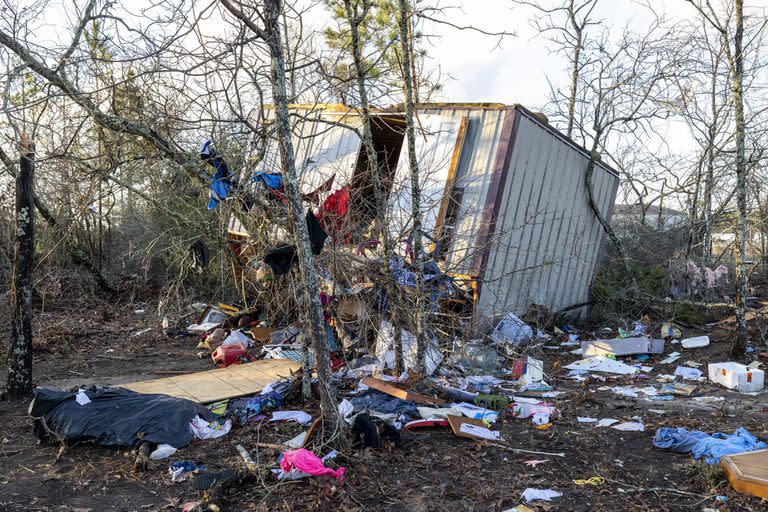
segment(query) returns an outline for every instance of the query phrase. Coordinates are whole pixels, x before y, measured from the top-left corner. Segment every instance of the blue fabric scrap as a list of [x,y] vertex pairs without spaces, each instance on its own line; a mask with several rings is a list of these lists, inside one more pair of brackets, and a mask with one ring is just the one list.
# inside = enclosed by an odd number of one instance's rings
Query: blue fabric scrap
[[740,427],[732,434],[716,433],[709,435],[700,431],[689,431],[684,428],[669,428],[663,427],[658,429],[654,437],[653,444],[658,447],[680,453],[692,453],[694,460],[703,459],[706,463],[714,465],[719,463],[720,456],[748,452],[768,448],[768,444],[761,441],[745,429]]
[[268,189],[276,190],[281,188],[283,179],[281,174],[276,173],[260,172],[255,172],[252,177],[253,182],[257,184],[257,185],[262,184]]
[[230,189],[236,185],[234,177],[227,165],[222,156],[217,153],[211,140],[206,140],[201,145],[199,153],[201,159],[213,167],[216,171],[211,179],[208,209],[214,209],[219,202],[227,198],[230,192]]

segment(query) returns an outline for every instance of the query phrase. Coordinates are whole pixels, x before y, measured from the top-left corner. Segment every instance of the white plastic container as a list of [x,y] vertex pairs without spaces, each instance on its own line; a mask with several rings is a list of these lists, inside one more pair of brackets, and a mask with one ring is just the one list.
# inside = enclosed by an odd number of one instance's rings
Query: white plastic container
[[737,390],[742,393],[747,393],[756,392],[762,390],[764,385],[764,370],[752,369],[744,365],[733,362],[724,362],[722,363],[712,363],[708,365],[708,376],[710,381],[720,384],[727,388]]
[[687,349],[694,348],[699,348],[707,346],[710,344],[710,339],[707,335],[684,339],[681,342],[682,347]]

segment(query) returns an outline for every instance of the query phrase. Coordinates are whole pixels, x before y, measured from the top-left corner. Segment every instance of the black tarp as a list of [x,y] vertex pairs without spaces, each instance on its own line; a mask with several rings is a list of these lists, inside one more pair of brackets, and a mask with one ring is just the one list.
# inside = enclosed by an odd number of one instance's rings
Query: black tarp
[[189,426],[192,419],[199,414],[205,417],[207,410],[200,404],[187,400],[159,394],[141,394],[123,388],[92,386],[84,390],[91,402],[81,406],[75,399],[76,393],[49,388],[36,388],[28,412],[33,419],[35,435],[42,441],[58,438],[67,442],[91,441],[103,446],[132,446],[140,440],[158,444],[168,444],[177,448],[187,445],[194,438]]

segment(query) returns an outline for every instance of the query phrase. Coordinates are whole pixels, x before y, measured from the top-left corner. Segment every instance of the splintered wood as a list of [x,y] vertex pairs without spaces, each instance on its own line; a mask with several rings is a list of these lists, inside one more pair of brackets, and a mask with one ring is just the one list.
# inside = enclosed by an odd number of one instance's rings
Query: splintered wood
[[243,364],[232,365],[228,367],[158,379],[122,384],[118,385],[140,393],[151,394],[164,394],[205,404],[227,399],[250,395],[260,392],[268,384],[282,377],[288,377],[301,368],[301,364],[285,359],[269,359]]

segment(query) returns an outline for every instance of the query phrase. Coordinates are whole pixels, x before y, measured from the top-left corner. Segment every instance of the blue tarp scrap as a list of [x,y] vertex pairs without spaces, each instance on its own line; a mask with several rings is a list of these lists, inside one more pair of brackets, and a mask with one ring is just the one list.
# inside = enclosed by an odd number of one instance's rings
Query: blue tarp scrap
[[252,177],[253,182],[258,185],[262,184],[268,189],[274,190],[278,190],[282,187],[282,183],[283,179],[281,174],[277,173],[259,172],[255,172]]
[[719,463],[720,456],[759,450],[768,448],[768,444],[761,441],[741,426],[732,434],[716,433],[709,435],[700,431],[689,431],[684,428],[670,428],[662,427],[657,430],[652,443],[657,447],[670,450],[679,453],[692,453],[694,460],[704,459],[706,463],[714,465]]
[[216,171],[211,178],[210,191],[210,197],[208,205],[208,209],[214,209],[219,202],[227,198],[230,192],[230,189],[236,185],[234,177],[227,165],[222,156],[217,153],[211,140],[206,140],[201,145],[199,153],[201,159],[213,167]]

